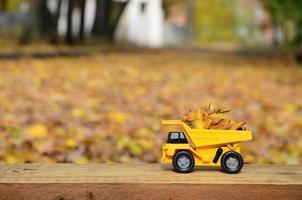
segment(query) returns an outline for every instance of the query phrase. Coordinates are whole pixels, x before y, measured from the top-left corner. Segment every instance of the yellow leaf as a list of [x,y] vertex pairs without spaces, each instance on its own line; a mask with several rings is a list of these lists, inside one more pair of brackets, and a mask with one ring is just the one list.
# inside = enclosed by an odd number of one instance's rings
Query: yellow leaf
[[110,112],[109,114],[109,118],[114,122],[119,123],[121,124],[126,122],[127,121],[129,117],[127,113],[123,112]]
[[77,108],[73,108],[75,109],[72,109],[71,113],[73,117],[78,118],[83,118],[85,115],[85,111],[83,109]]
[[57,136],[60,137],[64,137],[66,135],[66,131],[62,128],[57,128],[55,132],[53,133]]
[[131,141],[128,137],[124,137],[120,139],[119,139],[116,144],[116,148],[120,150],[124,148],[129,144],[131,143]]
[[154,148],[154,140],[143,139],[139,139],[137,142],[142,148],[146,150],[150,150]]
[[139,128],[137,132],[139,136],[144,137],[152,136],[153,134],[153,133],[150,129],[144,128],[140,128],[140,130]]
[[5,157],[5,163],[10,164],[15,164],[20,163],[20,162],[17,156],[13,154],[7,154]]
[[242,127],[245,123],[246,122],[240,122],[232,121],[232,123],[230,124],[232,124],[230,129],[232,130],[236,130]]
[[48,133],[47,127],[43,124],[42,124],[36,123],[38,124],[34,124],[27,128],[25,132],[27,137],[35,139],[42,139],[47,137]]
[[245,163],[255,163],[256,161],[256,156],[251,154],[245,154],[244,161],[245,159]]
[[146,88],[142,86],[137,86],[139,87],[135,87],[133,90],[133,91],[136,95],[140,95],[145,93],[146,92]]
[[298,125],[302,127],[302,118],[298,120]]
[[298,108],[299,107],[295,104],[288,102],[284,103],[283,102],[283,106],[288,112],[292,113],[290,112],[295,112]]
[[74,139],[70,138],[66,140],[65,141],[65,145],[69,148],[75,148],[77,145],[76,141]]
[[89,159],[85,157],[80,157],[76,159],[73,161],[73,162],[77,164],[85,164],[89,163]]
[[140,146],[140,145],[137,144],[139,143],[133,142],[130,144],[129,143],[129,148],[131,153],[135,155],[139,155],[142,154],[143,150]]

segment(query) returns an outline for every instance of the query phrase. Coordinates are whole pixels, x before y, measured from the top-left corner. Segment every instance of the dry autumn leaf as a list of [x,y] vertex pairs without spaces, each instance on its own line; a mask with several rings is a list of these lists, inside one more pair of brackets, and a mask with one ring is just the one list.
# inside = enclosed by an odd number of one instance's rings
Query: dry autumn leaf
[[190,111],[188,114],[183,117],[183,121],[193,128],[207,129],[211,129],[232,130],[246,130],[244,129],[246,128],[242,126],[246,123],[244,122],[238,122],[232,119],[224,113],[230,112],[228,111],[224,111],[220,109],[211,109],[211,105],[210,104],[206,107],[199,108],[194,111]]
[[26,136],[31,139],[43,139],[47,137],[48,133],[47,127],[43,124],[37,123],[35,124],[34,124],[28,127],[25,131]]

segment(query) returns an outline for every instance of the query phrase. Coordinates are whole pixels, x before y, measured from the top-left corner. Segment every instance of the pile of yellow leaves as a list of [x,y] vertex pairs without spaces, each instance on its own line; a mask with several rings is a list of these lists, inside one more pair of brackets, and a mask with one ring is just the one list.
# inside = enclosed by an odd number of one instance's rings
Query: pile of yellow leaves
[[243,126],[246,122],[239,122],[231,118],[228,115],[224,114],[230,111],[226,111],[219,109],[211,109],[211,104],[209,104],[209,105],[205,107],[199,108],[194,111],[189,112],[188,114],[184,116],[183,120],[185,123],[193,128],[204,129],[210,129],[231,130],[243,130],[247,129]]

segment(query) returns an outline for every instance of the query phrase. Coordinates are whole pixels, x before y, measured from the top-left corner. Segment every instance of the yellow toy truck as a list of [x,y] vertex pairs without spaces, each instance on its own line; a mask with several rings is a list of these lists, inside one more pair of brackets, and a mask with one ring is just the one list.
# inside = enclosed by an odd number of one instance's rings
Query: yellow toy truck
[[181,120],[162,120],[161,124],[168,128],[168,140],[162,147],[162,155],[161,162],[167,164],[172,164],[176,172],[183,173],[188,173],[193,171],[195,165],[198,166],[221,166],[224,172],[231,174],[234,174],[239,172],[243,166],[243,160],[240,154],[240,142],[247,141],[252,139],[252,135],[251,131],[241,130],[224,130],[208,129],[192,128]]

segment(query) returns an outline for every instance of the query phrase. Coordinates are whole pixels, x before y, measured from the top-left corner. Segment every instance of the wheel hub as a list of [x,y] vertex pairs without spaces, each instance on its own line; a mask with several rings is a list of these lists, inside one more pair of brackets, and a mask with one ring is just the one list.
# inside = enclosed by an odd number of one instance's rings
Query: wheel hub
[[178,160],[177,159],[177,163],[179,167],[184,169],[189,167],[190,165],[190,159],[186,156],[180,156]]
[[238,167],[239,163],[237,159],[233,157],[229,157],[228,159],[227,157],[226,163],[227,167],[231,169],[236,169]]

